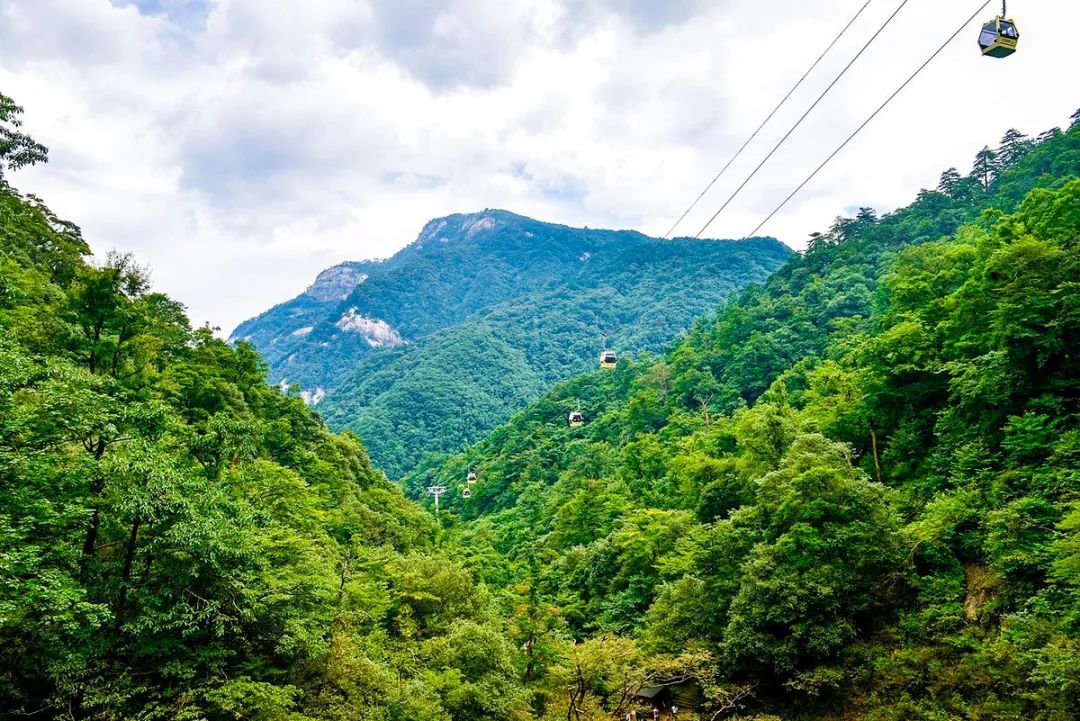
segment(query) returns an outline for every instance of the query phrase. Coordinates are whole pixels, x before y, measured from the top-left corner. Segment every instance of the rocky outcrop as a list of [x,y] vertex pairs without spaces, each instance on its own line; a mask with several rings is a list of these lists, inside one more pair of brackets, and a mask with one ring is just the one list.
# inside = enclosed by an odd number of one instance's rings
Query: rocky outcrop
[[306,295],[321,301],[344,300],[352,291],[355,287],[367,280],[368,275],[350,264],[341,264],[322,271],[311,286],[307,288]]
[[405,342],[398,332],[383,320],[375,318],[370,318],[358,313],[356,308],[352,308],[338,320],[335,326],[344,332],[352,332],[360,334],[369,345],[376,348],[393,347]]

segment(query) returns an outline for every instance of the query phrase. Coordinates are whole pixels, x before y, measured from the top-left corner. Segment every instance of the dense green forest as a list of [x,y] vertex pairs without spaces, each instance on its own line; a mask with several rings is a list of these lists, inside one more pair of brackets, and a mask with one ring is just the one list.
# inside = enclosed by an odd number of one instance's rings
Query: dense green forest
[[634,232],[576,228],[541,222],[504,211],[486,211],[431,220],[415,241],[387,261],[343,264],[324,271],[306,293],[240,325],[231,335],[251,341],[270,362],[270,380],[298,386],[332,428],[356,431],[380,469],[397,479],[430,452],[453,452],[480,438],[557,383],[592,368],[604,343],[634,352],[663,350],[697,318],[749,283],[763,282],[792,252],[777,240],[757,238],[742,241],[688,240],[663,241]]
[[[366,356],[317,409],[332,428],[347,428],[361,436],[377,464],[394,479],[413,468],[429,453],[455,451],[478,439],[557,383],[594,367],[604,345],[623,351],[663,350],[698,317],[747,284],[762,281],[782,264],[792,251],[773,239],[754,239],[738,242],[680,240],[662,246],[656,239],[623,238],[621,251],[598,250],[588,260],[589,270],[551,283],[554,287],[500,303],[452,327],[393,350]],[[547,246],[554,242],[540,235],[545,224],[531,223],[536,230],[532,241]],[[557,232],[572,233],[560,226],[551,226]],[[620,234],[594,230],[618,238]]]
[[0,716],[51,719],[435,719],[526,718],[527,697],[515,674],[516,657],[486,591],[465,568],[435,547],[432,519],[374,469],[354,435],[332,435],[299,398],[285,396],[265,383],[266,367],[249,345],[223,343],[207,328],[191,328],[179,303],[149,289],[147,275],[129,256],[112,254],[92,264],[77,227],[55,217],[38,199],[22,195],[8,184],[5,171],[45,159],[45,150],[18,129],[19,107],[0,95],[0,486]]
[[[879,219],[870,209],[838,222],[761,286],[747,289],[709,316],[663,357],[623,359],[617,369],[567,381],[459,456],[429,461],[406,480],[410,494],[440,480],[450,487],[439,523],[374,469],[355,434],[332,434],[302,400],[266,383],[267,367],[250,345],[217,340],[209,328],[191,328],[181,304],[155,291],[134,258],[113,253],[91,261],[78,229],[8,184],[13,169],[46,160],[46,150],[22,132],[15,102],[0,100],[0,715],[49,719],[252,721],[592,721],[625,717],[645,689],[693,687],[699,707],[679,719],[1031,719],[1065,721],[1080,709],[1080,305],[1080,122],[1031,140],[1011,131],[1000,148],[983,152],[970,176],[952,170],[908,207]],[[471,499],[459,496],[468,466],[479,472]],[[565,413],[579,404],[589,423],[569,430]]]
[[[452,500],[443,516],[463,557],[487,585],[527,587],[537,608],[558,609],[550,624],[575,639],[597,643],[629,637],[640,654],[703,654],[705,671],[686,672],[709,690],[710,711],[733,705],[783,718],[936,719],[1072,719],[1080,708],[1080,434],[1077,419],[1080,390],[1080,113],[1067,133],[1056,129],[1033,141],[1011,130],[997,150],[984,150],[968,177],[952,169],[910,206],[880,219],[869,209],[838,221],[768,281],[718,310],[663,358],[631,362],[566,383],[464,453],[418,471],[407,479],[417,497],[433,481],[461,489],[467,467],[479,474],[470,498]],[[577,407],[589,421],[582,429],[567,428],[566,414]],[[614,699],[600,692],[596,704],[617,711]]]

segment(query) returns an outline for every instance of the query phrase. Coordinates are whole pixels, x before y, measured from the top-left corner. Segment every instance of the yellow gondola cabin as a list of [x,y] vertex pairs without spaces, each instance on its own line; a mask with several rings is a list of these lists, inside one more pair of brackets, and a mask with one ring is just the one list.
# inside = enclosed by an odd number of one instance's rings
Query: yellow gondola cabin
[[999,16],[984,25],[980,33],[979,43],[984,56],[998,58],[1004,58],[1016,52],[1019,38],[1019,33],[1015,21]]

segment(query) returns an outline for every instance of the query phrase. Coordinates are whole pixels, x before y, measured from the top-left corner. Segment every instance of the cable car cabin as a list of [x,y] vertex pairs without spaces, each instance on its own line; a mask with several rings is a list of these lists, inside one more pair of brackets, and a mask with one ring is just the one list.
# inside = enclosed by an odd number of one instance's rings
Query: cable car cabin
[[462,491],[461,495],[462,497],[467,499],[471,497],[472,496],[472,492],[471,488],[467,487],[465,487]]
[[999,58],[1004,58],[1016,52],[1019,38],[1019,33],[1015,23],[1010,19],[999,16],[984,25],[980,34],[979,43],[984,56]]
[[467,483],[472,484],[476,483],[477,479],[477,476],[475,472],[469,471],[467,475]]
[[570,427],[581,427],[584,423],[583,415],[579,411],[574,411],[569,414],[568,419]]
[[604,350],[601,354],[599,359],[601,368],[606,369],[612,369],[616,367],[617,363],[617,357],[615,352],[611,350]]

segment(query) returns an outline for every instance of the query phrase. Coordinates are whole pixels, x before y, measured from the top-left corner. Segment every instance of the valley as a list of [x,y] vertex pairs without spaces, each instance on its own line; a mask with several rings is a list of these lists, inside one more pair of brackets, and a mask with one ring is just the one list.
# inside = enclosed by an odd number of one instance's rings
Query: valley
[[[136,257],[116,251],[93,256],[80,228],[9,182],[15,169],[47,161],[47,150],[19,130],[21,107],[0,94],[0,458],[0,713],[11,718],[137,721],[604,721],[653,717],[742,721],[1069,720],[1080,705],[1080,114],[1032,139],[1012,130],[965,173],[951,168],[905,207],[882,215],[868,206],[836,219],[797,254],[775,240],[664,242],[635,233],[565,228],[494,210],[431,221],[416,242],[386,261],[347,262],[323,272],[307,292],[238,327],[229,342],[190,322],[183,302],[156,291]],[[619,352],[615,368],[597,368],[604,345]]]

